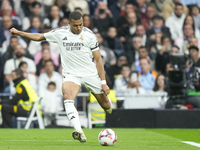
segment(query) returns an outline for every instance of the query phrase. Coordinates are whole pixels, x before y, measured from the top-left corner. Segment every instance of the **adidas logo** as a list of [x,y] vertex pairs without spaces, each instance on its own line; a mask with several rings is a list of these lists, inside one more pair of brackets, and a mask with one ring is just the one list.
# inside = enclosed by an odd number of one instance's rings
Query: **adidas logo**
[[66,37],[61,40],[67,40],[67,37]]
[[70,119],[70,121],[74,118],[76,117],[72,116]]

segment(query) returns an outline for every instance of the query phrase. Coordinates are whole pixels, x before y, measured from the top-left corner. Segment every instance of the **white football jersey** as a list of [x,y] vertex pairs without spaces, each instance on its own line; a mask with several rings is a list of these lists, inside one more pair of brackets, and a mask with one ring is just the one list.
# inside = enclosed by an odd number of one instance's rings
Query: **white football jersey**
[[59,46],[61,59],[61,63],[63,68],[62,72],[63,76],[67,75],[68,74],[79,77],[94,76],[98,74],[97,71],[96,66],[92,61],[93,57],[92,52],[93,51],[99,50],[97,39],[95,35],[92,31],[85,27],[83,27],[81,33],[79,34],[73,34],[70,29],[70,26],[66,26],[64,27],[58,28],[47,33],[43,33],[47,41],[57,43]]

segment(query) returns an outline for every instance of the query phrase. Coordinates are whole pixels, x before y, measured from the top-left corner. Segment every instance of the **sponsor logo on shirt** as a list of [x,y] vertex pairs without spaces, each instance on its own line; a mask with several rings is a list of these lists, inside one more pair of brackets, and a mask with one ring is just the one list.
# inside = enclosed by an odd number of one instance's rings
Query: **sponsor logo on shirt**
[[66,47],[66,50],[71,51],[77,50],[81,50],[81,46],[82,47],[85,45],[83,43],[79,42],[63,42],[63,46]]

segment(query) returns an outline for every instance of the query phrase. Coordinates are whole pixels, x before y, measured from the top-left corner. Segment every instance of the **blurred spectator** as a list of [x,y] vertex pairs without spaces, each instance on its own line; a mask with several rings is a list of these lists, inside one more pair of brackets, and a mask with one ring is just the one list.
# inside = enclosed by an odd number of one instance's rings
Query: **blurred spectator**
[[69,15],[71,11],[70,10],[68,7],[68,4],[69,0],[65,0],[67,1],[64,1],[64,3],[62,7],[62,12],[63,10],[64,16],[65,18],[69,18]]
[[170,63],[167,63],[165,67],[165,69],[164,73],[165,77],[168,77],[169,75],[169,71],[175,70],[174,69],[171,65]]
[[189,52],[191,55],[194,61],[193,66],[194,67],[200,67],[200,59],[198,57],[199,52],[199,48],[195,46],[190,46],[189,48]]
[[46,96],[45,95],[45,92],[48,84],[51,80],[52,81],[56,83],[57,83],[56,88],[56,95],[61,95],[62,82],[62,78],[60,74],[59,73],[54,71],[54,65],[52,60],[47,60],[45,63],[45,72],[41,74],[40,75],[38,79],[38,95],[42,97]]
[[124,15],[125,7],[125,3],[126,5],[127,0],[116,0],[118,1],[111,6],[110,5],[110,9],[112,13],[114,19],[117,20],[119,17]]
[[76,7],[80,7],[82,10],[84,15],[85,14],[89,14],[89,9],[87,1],[83,0],[70,0],[68,3],[68,7],[71,12],[75,10]]
[[[0,43],[1,44],[0,48],[1,47],[3,48],[2,53],[4,53],[8,47],[10,42],[10,38],[11,36],[10,31],[9,31],[12,26],[13,28],[13,24],[10,16],[3,16],[2,21],[2,25],[3,25],[1,29],[0,27],[0,32],[1,30],[0,34],[2,38],[0,38],[1,39],[5,40],[2,42],[4,43]],[[20,37],[18,37],[20,45],[21,44],[25,49],[27,46],[27,45],[24,40]]]
[[[172,1],[168,1],[164,4],[163,9],[163,17],[165,21],[168,17],[170,17],[173,12],[175,11],[175,6],[177,2],[178,4],[180,0],[170,0]],[[186,16],[188,15],[188,11],[189,11],[187,7],[188,6],[183,6],[183,11]]]
[[156,14],[157,14],[161,16],[163,16],[163,7],[166,2],[165,1],[167,0],[150,0],[149,4],[147,5],[154,7]]
[[[200,50],[200,41],[197,41],[199,40],[195,37],[191,37],[193,38],[190,38],[189,45],[191,46],[195,46],[199,48]],[[200,52],[198,55],[199,59],[200,57]]]
[[95,11],[95,16],[93,21],[94,25],[94,28],[95,26],[104,38],[106,34],[106,33],[108,29],[108,28],[115,25],[114,22],[111,11],[109,10],[104,2],[99,2],[97,7]]
[[116,56],[118,56],[122,54],[123,52],[124,54],[124,48],[122,43],[118,37],[117,36],[117,31],[115,27],[109,27],[106,38],[106,40],[104,40],[104,45],[105,45],[109,48],[113,50]]
[[[43,26],[41,22],[39,17],[38,16],[34,16],[31,20],[31,24],[30,28],[25,32],[36,33],[42,33]],[[30,40],[26,38],[27,39],[25,39],[27,44],[31,43],[30,42]]]
[[138,8],[141,14],[142,19],[145,19],[146,17],[146,11],[147,5],[145,0],[136,0],[137,4],[137,6],[140,8]]
[[140,64],[142,72],[138,74],[138,80],[142,88],[143,87],[145,89],[148,94],[154,87],[156,78],[157,78],[157,72],[155,71],[151,71],[150,68],[150,63],[147,58],[141,58],[140,60]]
[[165,25],[170,28],[170,31],[172,36],[171,36],[174,41],[177,37],[178,37],[182,35],[182,27],[185,19],[185,15],[183,9],[183,5],[180,3],[176,3],[175,6],[175,10],[171,15],[171,16],[166,19]]
[[127,17],[129,18],[127,18],[128,22],[128,26],[126,26],[122,28],[121,29],[119,32],[119,34],[118,34],[120,38],[121,42],[123,42],[125,49],[127,52],[130,48],[131,50],[132,43],[132,39],[135,35],[137,24],[137,18],[135,13],[131,12],[132,13],[129,13]]
[[162,32],[157,32],[155,35],[155,41],[150,40],[148,44],[147,45],[147,46],[149,50],[150,54],[149,54],[151,59],[154,60],[155,60],[155,59],[157,55],[160,51],[162,49],[161,38],[163,36]]
[[[89,11],[91,13],[89,13],[91,17],[94,17],[95,10],[97,6],[100,1],[102,1],[104,0],[86,0],[88,1]],[[103,1],[105,2],[107,2],[107,1]],[[108,4],[107,6],[109,7]]]
[[196,27],[195,22],[192,16],[190,15],[186,16],[186,17],[183,25],[187,24],[191,25],[194,31],[194,33],[195,37],[200,38],[200,30]]
[[14,17],[12,14],[12,7],[9,5],[2,5],[1,8],[1,15],[3,16],[1,17],[0,18],[0,23],[2,20],[3,19],[1,18],[5,16],[10,16],[13,22],[13,24],[20,26],[22,25],[21,19],[15,15]]
[[[14,55],[15,57],[10,59],[5,62],[4,71],[5,78],[8,84],[9,82],[10,84],[10,78],[11,72],[15,69],[17,69],[20,62],[23,61],[27,62],[27,63],[29,67],[27,69],[27,73],[31,73],[35,75],[36,71],[36,67],[34,61],[24,56],[25,55],[25,51],[21,45],[16,45],[14,49]],[[10,91],[5,91],[8,92]]]
[[[143,46],[142,43],[142,38],[138,36],[135,36],[132,40],[132,48],[127,51],[128,59],[130,64],[134,63],[135,61],[139,59],[139,52],[138,52],[140,47]],[[137,66],[140,64],[136,63],[134,64]]]
[[137,35],[135,36],[138,36],[142,38],[142,45],[145,45],[146,44],[147,36],[146,35],[146,31],[143,25],[137,25],[135,34]]
[[139,56],[135,61],[136,62],[132,63],[131,70],[137,71],[137,73],[141,73],[142,72],[140,64],[140,58],[147,58],[150,63],[150,70],[155,70],[155,61],[152,61],[149,56],[148,54],[149,54],[147,50],[144,46],[141,46],[141,48],[140,46],[138,50]]
[[58,27],[58,23],[60,18],[59,7],[55,5],[51,7],[50,12],[49,18],[50,22],[50,26],[53,30],[54,29]]
[[195,5],[196,4],[200,9],[200,1],[198,0],[180,0],[181,3],[188,6],[189,5]]
[[152,19],[156,14],[154,7],[150,5],[151,6],[147,6],[146,11],[146,18],[142,18],[142,21],[141,22],[145,28],[145,29],[149,29],[153,27],[153,23]]
[[84,26],[88,28],[92,31],[94,32],[94,29],[92,20],[89,15],[83,15],[83,26]]
[[56,120],[55,116],[58,112],[63,110],[62,102],[61,97],[58,96],[56,92],[56,83],[51,81],[52,82],[49,82],[45,91],[44,91],[45,93],[43,98],[41,102],[41,108],[43,112],[44,118],[44,122],[45,126],[50,125],[54,125],[56,124]]
[[150,92],[151,95],[167,95],[167,92],[165,90],[165,83],[164,79],[165,81],[165,76],[161,74],[159,74],[156,79],[155,82],[155,86],[154,87]]
[[164,75],[165,71],[165,68],[166,64],[170,62],[170,56],[174,53],[178,53],[179,51],[179,47],[175,46],[172,46],[171,42],[169,37],[165,36],[164,36],[161,38],[162,48],[158,54],[157,53],[155,65],[156,65],[156,70],[161,71]]
[[[15,8],[14,10],[13,7],[14,9],[13,4],[14,6],[13,0],[2,0],[1,2],[0,0],[0,5],[3,9],[4,6],[9,6],[7,5],[11,6],[12,10],[11,14],[13,15],[11,16],[16,16]],[[2,12],[5,13],[5,14],[9,12],[11,10],[3,10],[6,12]],[[0,10],[0,16],[2,16],[2,13]]]
[[32,11],[32,3],[36,1],[37,0],[23,0],[25,1],[21,1],[21,5],[19,13],[19,17],[21,18],[30,17],[28,16],[32,14],[31,9]]
[[132,74],[129,66],[130,65],[124,64],[126,65],[122,65],[121,70],[122,77],[116,78],[114,82],[114,88],[113,88],[116,92],[116,96],[121,97],[125,97],[127,91],[130,92],[130,91],[136,93],[141,93],[139,94],[145,93],[145,90],[141,88],[138,81],[137,80],[137,74],[136,72],[132,72]]
[[[135,7],[134,7],[132,3],[126,3],[124,13],[124,15],[120,16],[117,20],[117,24],[116,25],[118,29],[119,29],[128,25],[128,14],[131,13],[136,13]],[[138,19],[140,16],[137,16]]]
[[6,39],[10,39],[11,35],[9,31],[9,30],[13,25],[13,24],[12,20],[10,16],[3,16],[2,19],[1,34],[3,34],[3,37],[4,35]]
[[95,33],[96,36],[98,40],[100,51],[101,53],[101,51],[105,51],[106,53],[106,57],[104,57],[105,64],[107,68],[111,68],[109,67],[116,64],[116,57],[113,51],[107,47],[105,45],[104,47],[103,40],[103,39],[100,33]]
[[49,44],[52,44],[47,41],[42,41],[41,44],[41,49],[38,51],[36,53],[34,57],[35,64],[37,65],[40,61],[42,58],[42,50],[47,49],[48,49],[50,53],[50,57],[49,60],[51,58],[55,65],[58,66],[59,66],[59,55],[57,54],[53,51],[51,49],[53,46]]
[[194,28],[193,30],[192,25],[188,24],[184,24],[186,25],[183,25],[183,36],[181,36],[175,39],[174,44],[178,46],[180,48],[180,52],[183,52],[187,54],[190,52],[188,51],[190,38],[195,37]]
[[[45,62],[50,59],[51,59],[50,50],[46,48],[45,48],[43,49],[42,50],[42,56],[39,62],[36,66],[37,69],[36,74],[38,76],[42,73],[46,72],[45,71],[45,67],[44,69],[45,65]],[[54,68],[57,72],[58,69],[58,65],[57,67],[54,63]]]
[[192,8],[191,12],[192,18],[193,16],[194,22],[192,23],[195,23],[195,27],[200,30],[200,16],[199,9],[197,5],[194,5]]
[[113,88],[116,92],[116,96],[120,97],[124,97],[125,96],[125,92],[126,92],[129,81],[129,77],[131,72],[131,70],[129,66],[130,65],[124,64],[126,65],[122,65],[121,70],[121,72],[122,76],[120,77],[115,79],[114,82],[114,88]]
[[63,5],[65,2],[66,1],[60,0],[55,0],[54,5],[58,6],[59,7],[59,11],[60,17],[64,17],[64,14],[62,9]]
[[[34,90],[37,90],[37,83],[36,76],[30,73],[27,73],[27,70],[28,66],[27,62],[21,61],[23,62],[20,62],[19,66],[17,67],[23,71],[23,75],[25,79],[27,79]],[[10,92],[11,94],[15,94],[16,93],[16,89],[15,89],[14,84],[11,79],[10,86]]]
[[149,38],[153,41],[157,40],[156,39],[155,33],[160,32],[162,32],[164,36],[165,35],[169,37],[171,37],[171,35],[170,31],[168,27],[163,26],[163,18],[161,16],[157,15],[156,15],[152,18],[153,22],[153,27],[146,32],[147,38]]
[[31,25],[31,21],[30,21],[32,18],[37,16],[38,18],[39,16],[40,22],[41,22],[43,26],[49,26],[50,24],[50,23],[49,19],[43,16],[42,13],[42,4],[36,1],[31,4],[32,5],[31,14],[28,16],[24,18],[23,17],[22,24],[22,29],[23,31],[28,30],[28,27],[29,29]]
[[68,20],[67,18],[63,17],[59,19],[58,25],[59,27],[66,26],[67,26],[69,21]]
[[114,81],[115,79],[120,77],[121,75],[121,69],[122,65],[127,64],[128,64],[128,60],[126,56],[125,55],[121,55],[117,60],[117,61],[116,65],[111,66],[109,70],[108,69],[108,73],[107,73],[110,79],[112,86],[110,87],[113,87],[114,83]]
[[15,46],[19,44],[19,42],[17,36],[11,36],[10,41],[10,42],[9,46],[4,54],[2,52],[2,65],[4,65],[7,60],[13,58],[14,52],[14,50]]

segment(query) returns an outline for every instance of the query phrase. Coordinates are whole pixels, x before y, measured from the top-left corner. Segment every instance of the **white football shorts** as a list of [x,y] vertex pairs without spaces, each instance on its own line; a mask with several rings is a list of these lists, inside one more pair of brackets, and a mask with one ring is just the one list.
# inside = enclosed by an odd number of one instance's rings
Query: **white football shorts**
[[87,92],[91,92],[95,94],[101,94],[103,93],[101,83],[101,81],[98,75],[96,76],[82,77],[78,77],[70,75],[67,75],[63,77],[63,83],[67,81],[68,81],[75,82],[73,83],[80,85],[78,86],[83,86],[89,91]]

